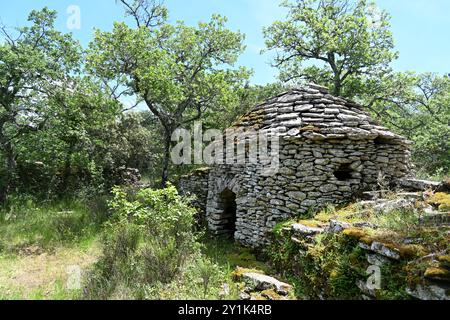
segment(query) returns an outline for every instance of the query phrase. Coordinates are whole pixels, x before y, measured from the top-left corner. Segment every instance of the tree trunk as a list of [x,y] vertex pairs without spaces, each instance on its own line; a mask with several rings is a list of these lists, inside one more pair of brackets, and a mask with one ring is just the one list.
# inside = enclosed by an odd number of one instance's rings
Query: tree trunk
[[62,171],[61,182],[60,192],[63,194],[68,192],[70,187],[69,182],[71,178],[72,172],[72,155],[74,152],[75,146],[75,142],[70,142],[68,150],[65,158],[63,172]]
[[161,181],[161,187],[164,188],[167,186],[168,179],[169,175],[170,153],[171,143],[171,135],[170,133],[166,131],[164,137],[164,153],[162,170]]
[[11,143],[7,142],[4,146],[5,160],[5,172],[0,183],[0,203],[5,202],[10,191],[11,186],[16,169],[17,165],[13,149]]
[[336,96],[340,96],[342,92],[342,86],[340,77],[337,73],[334,78],[334,87],[333,94]]

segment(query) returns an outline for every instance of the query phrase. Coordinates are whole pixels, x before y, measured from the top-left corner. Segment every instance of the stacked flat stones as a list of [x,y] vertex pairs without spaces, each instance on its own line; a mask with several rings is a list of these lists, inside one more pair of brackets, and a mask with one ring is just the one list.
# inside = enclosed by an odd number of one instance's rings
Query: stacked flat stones
[[300,137],[314,141],[321,141],[333,139],[347,139],[356,141],[382,139],[393,143],[408,146],[409,142],[404,138],[379,125],[357,104],[348,100],[330,95],[326,88],[312,84],[306,87],[293,89],[267,101],[253,109],[250,113],[242,117],[234,127],[239,128],[248,128],[278,132],[281,136],[290,137]]
[[198,224],[203,225],[205,221],[205,217],[208,191],[208,184],[210,168],[202,168],[202,169],[198,169],[188,175],[182,176],[179,180],[177,185],[179,191],[181,195],[188,196],[195,196],[191,204],[194,207],[198,210],[197,220]]
[[[274,98],[255,108],[239,120],[232,128],[242,130],[250,129],[275,133],[280,137],[279,170],[271,176],[261,174],[263,164],[227,165],[215,165],[209,173],[208,192],[206,203],[206,217],[210,231],[219,234],[225,232],[224,227],[231,218],[236,219],[235,239],[246,246],[258,247],[267,244],[268,234],[279,221],[320,208],[328,204],[338,204],[346,202],[360,191],[377,189],[381,180],[387,183],[408,175],[410,170],[410,159],[409,142],[404,138],[391,132],[374,121],[355,103],[330,95],[325,88],[315,85],[310,85],[303,88],[295,88]],[[235,217],[220,215],[223,210],[223,202],[220,195],[227,188],[236,194],[237,213]]]

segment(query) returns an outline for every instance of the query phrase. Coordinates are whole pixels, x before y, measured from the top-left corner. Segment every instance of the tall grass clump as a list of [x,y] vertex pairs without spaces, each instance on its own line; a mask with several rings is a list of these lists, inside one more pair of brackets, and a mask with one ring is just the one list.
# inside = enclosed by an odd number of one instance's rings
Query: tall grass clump
[[36,250],[45,250],[53,248],[58,244],[64,244],[73,243],[80,240],[91,237],[98,233],[103,223],[108,219],[107,212],[96,209],[101,207],[101,204],[94,205],[82,199],[69,199],[46,201],[47,202],[39,201],[29,195],[11,196],[6,203],[0,207],[0,252],[11,253],[26,252],[31,246]]

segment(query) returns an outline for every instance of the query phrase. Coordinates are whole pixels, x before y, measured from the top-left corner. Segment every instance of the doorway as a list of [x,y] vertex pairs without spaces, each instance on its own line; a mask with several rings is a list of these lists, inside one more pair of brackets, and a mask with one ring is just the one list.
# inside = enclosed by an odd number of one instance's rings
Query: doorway
[[236,230],[236,212],[237,208],[236,201],[236,194],[229,189],[225,189],[219,196],[222,212],[221,216],[223,223],[223,227],[222,229],[224,234],[227,234],[233,237]]

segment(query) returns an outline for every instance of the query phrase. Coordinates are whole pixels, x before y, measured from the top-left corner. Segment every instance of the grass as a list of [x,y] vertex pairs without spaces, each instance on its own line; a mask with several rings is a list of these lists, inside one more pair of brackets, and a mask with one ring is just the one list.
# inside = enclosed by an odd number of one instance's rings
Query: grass
[[73,200],[64,200],[53,202],[37,203],[32,198],[22,197],[24,198],[15,199],[13,203],[0,209],[0,253],[36,254],[51,250],[57,244],[67,244],[79,242],[92,237],[97,234],[107,217],[107,213],[93,210],[90,208],[96,206],[81,201]]
[[39,300],[43,299],[58,300],[75,299],[80,296],[80,290],[71,290],[65,285],[70,277],[69,269],[78,266],[83,272],[99,257],[100,249],[96,237],[107,214],[103,211],[92,209],[102,207],[97,203],[90,203],[74,200],[63,200],[52,202],[37,203],[31,197],[22,197],[9,200],[9,204],[0,209],[0,300],[23,299]]
[[44,300],[61,300],[76,299],[81,295],[79,290],[72,290],[67,285],[68,281],[71,277],[71,271],[75,267],[79,267],[81,271],[85,271],[89,267],[95,262],[100,253],[100,249],[98,243],[95,239],[90,239],[77,244],[66,246],[55,247],[52,253],[45,252],[40,254],[33,255],[15,254],[6,254],[0,255],[0,300],[15,300],[19,299]]
[[272,271],[270,267],[261,259],[257,255],[253,250],[241,246],[235,243],[226,237],[216,237],[205,235],[201,242],[203,244],[202,253],[207,257],[219,265],[231,275],[237,266],[238,267],[249,269],[257,269],[267,273]]

